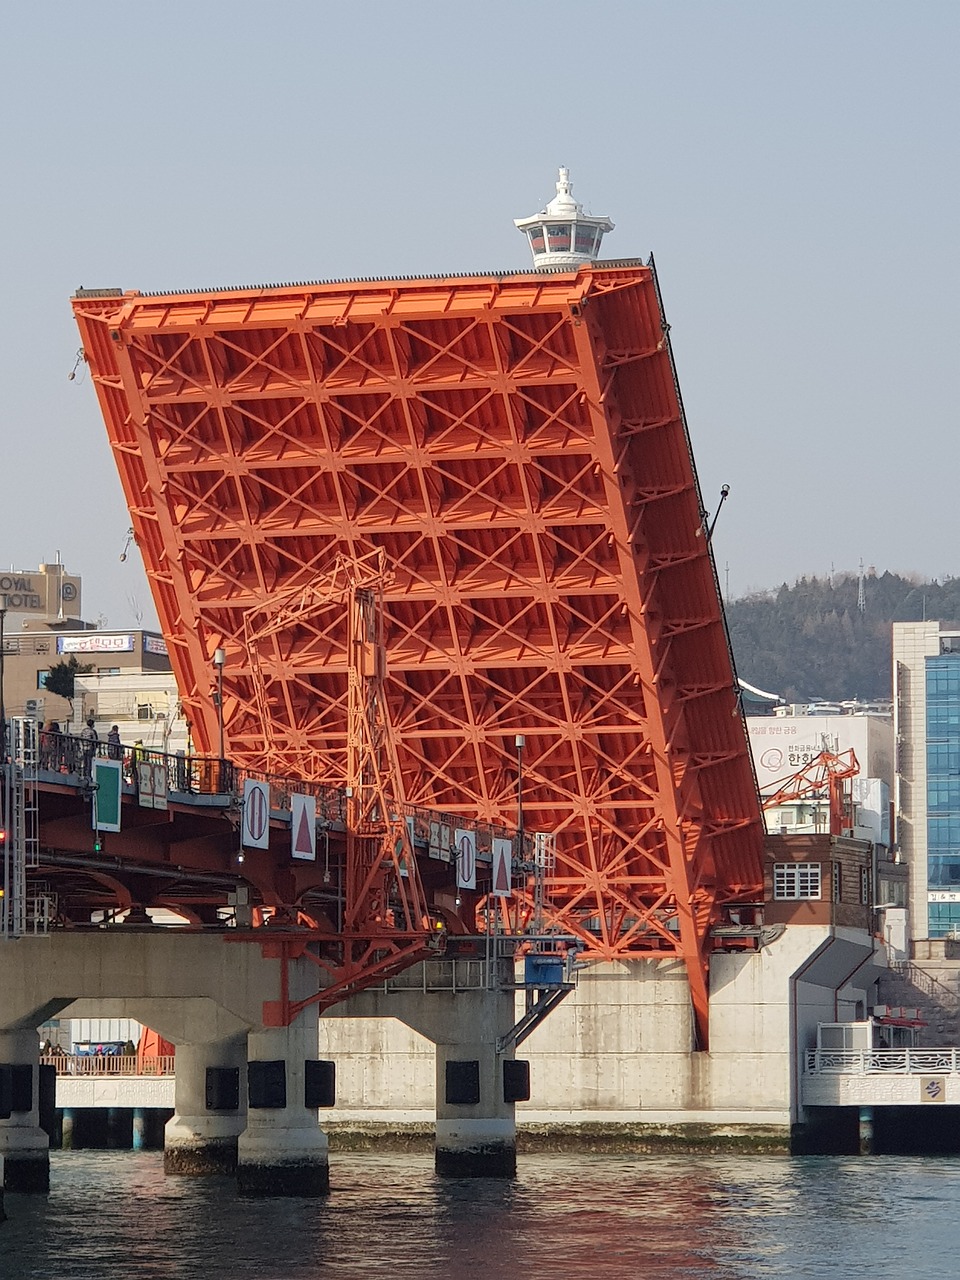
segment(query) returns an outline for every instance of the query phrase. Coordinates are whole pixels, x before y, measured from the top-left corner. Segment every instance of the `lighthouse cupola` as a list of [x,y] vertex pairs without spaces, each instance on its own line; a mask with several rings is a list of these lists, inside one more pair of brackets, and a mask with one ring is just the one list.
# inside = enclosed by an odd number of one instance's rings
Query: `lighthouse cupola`
[[605,233],[613,229],[614,225],[609,218],[585,214],[582,205],[573,199],[569,170],[561,166],[556,187],[557,194],[540,213],[526,218],[515,220],[515,225],[527,238],[532,252],[535,268],[575,266],[595,260],[599,256],[600,244]]

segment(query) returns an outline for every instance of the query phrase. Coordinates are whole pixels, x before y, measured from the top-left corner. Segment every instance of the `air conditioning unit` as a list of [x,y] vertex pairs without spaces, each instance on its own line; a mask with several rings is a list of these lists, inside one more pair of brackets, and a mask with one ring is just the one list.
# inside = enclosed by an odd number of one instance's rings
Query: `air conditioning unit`
[[139,704],[137,707],[137,719],[140,721],[148,721],[154,718],[153,706],[149,704]]
[[40,698],[32,698],[26,700],[24,705],[26,717],[42,718],[44,709],[44,699]]

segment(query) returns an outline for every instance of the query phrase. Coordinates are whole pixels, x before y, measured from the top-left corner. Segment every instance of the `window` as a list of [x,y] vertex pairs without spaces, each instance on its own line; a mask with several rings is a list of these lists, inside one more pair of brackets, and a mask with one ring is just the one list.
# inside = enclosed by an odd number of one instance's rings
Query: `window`
[[774,900],[819,900],[821,895],[821,867],[819,863],[787,863],[774,865]]
[[870,901],[870,869],[866,866],[860,866],[860,901],[862,905],[869,905]]
[[548,249],[553,252],[569,252],[571,245],[571,228],[569,224],[547,225]]
[[842,901],[842,868],[840,862],[836,861],[832,865],[832,884],[833,902],[838,903]]
[[545,248],[544,234],[542,226],[535,226],[529,229],[528,234],[533,252],[536,254],[544,252]]
[[584,226],[576,224],[575,241],[575,248],[577,253],[592,254],[594,251],[595,234],[592,226]]

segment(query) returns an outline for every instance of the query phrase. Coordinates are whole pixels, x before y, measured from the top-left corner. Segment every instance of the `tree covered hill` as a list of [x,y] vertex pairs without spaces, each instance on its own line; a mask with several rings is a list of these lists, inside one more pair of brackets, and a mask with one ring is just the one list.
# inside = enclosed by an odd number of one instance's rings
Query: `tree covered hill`
[[864,612],[858,610],[858,577],[852,574],[834,575],[832,579],[805,578],[770,592],[756,593],[726,604],[726,614],[739,677],[750,683],[784,697],[789,702],[803,702],[818,698],[834,701],[857,698],[867,700],[891,698],[891,623],[935,619],[949,622],[960,618],[960,577],[931,582],[887,572],[867,576],[864,581]]

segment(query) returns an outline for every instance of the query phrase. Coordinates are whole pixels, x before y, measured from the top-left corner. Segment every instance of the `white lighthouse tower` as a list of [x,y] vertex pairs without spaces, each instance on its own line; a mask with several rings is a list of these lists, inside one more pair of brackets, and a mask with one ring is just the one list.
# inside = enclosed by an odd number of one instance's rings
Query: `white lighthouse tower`
[[560,167],[557,194],[539,214],[514,221],[517,228],[527,236],[533,255],[535,267],[573,267],[595,260],[598,256],[603,235],[615,226],[609,218],[584,214],[582,205],[574,200],[568,168]]

